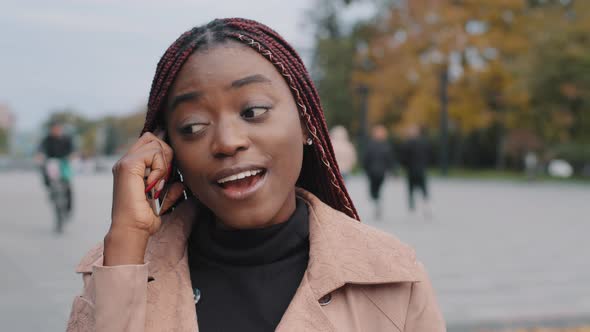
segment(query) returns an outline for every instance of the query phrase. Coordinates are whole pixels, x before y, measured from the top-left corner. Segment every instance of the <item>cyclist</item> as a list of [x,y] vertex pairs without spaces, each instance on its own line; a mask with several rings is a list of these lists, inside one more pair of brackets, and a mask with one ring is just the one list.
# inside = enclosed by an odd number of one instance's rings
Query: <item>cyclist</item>
[[72,138],[64,133],[63,124],[57,121],[50,122],[50,130],[48,135],[42,140],[38,150],[37,159],[41,165],[41,170],[45,186],[48,190],[51,182],[48,173],[47,175],[46,161],[50,159],[60,159],[60,168],[62,179],[66,186],[66,201],[67,199],[66,210],[67,214],[70,215],[73,207],[71,179],[71,167],[69,162],[69,158],[73,151],[73,147]]

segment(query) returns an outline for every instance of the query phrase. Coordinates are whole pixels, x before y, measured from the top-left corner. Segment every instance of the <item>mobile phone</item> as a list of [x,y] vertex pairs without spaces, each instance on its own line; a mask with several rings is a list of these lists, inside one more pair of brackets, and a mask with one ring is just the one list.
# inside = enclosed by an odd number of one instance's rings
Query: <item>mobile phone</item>
[[171,167],[171,173],[162,190],[159,197],[157,199],[156,196],[157,192],[156,187],[152,188],[146,195],[152,209],[156,215],[161,215],[161,210],[166,199],[170,185],[180,180],[175,166],[175,162],[173,160]]
[[[171,172],[169,177],[158,199],[155,198],[156,191],[154,187],[148,195],[148,200],[155,214],[160,215],[164,202],[167,196],[169,187],[173,184],[177,182],[182,182],[183,180],[176,166],[176,161],[177,160],[173,159],[171,165]],[[180,202],[187,199],[186,190],[181,197],[175,202],[168,211],[172,211],[176,206]],[[167,131],[163,138],[163,140],[165,143],[170,145],[168,136]]]
[[[155,188],[152,188],[150,193],[148,195],[148,201],[149,201],[153,211],[155,215],[160,215],[161,210],[163,201],[164,200],[160,201],[159,197],[157,200],[155,197],[156,192]],[[164,195],[165,196],[166,192]]]

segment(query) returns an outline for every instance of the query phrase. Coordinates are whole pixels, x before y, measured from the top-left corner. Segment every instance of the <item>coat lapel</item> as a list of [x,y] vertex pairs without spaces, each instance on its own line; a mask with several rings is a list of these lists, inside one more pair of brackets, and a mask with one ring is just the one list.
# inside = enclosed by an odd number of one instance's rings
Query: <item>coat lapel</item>
[[412,249],[390,235],[376,230],[365,225],[328,206],[310,193],[303,190],[298,190],[298,196],[307,202],[309,209],[310,237],[310,256],[307,271],[291,303],[283,316],[277,330],[282,332],[293,331],[336,331],[318,301],[324,296],[346,284],[377,284],[420,281],[422,277]]
[[404,282],[413,282],[422,280],[423,276],[416,259],[414,251],[408,246],[389,234],[380,231],[363,224],[328,206],[310,193],[299,189],[297,194],[306,201],[309,207],[310,239],[310,260],[306,274],[309,280],[309,285],[315,296],[316,300],[346,284],[378,284]]

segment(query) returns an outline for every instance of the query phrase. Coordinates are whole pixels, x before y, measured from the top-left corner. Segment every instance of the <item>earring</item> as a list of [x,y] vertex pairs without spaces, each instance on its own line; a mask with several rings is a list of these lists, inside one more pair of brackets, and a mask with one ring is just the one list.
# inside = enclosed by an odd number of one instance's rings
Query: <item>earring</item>
[[306,143],[306,145],[310,146],[314,143],[313,142],[312,138],[307,138]]
[[[179,171],[181,170],[177,170],[179,177],[181,183],[184,183],[184,178],[181,172]],[[185,200],[189,199],[188,198],[188,196],[186,190],[183,190],[183,195]]]

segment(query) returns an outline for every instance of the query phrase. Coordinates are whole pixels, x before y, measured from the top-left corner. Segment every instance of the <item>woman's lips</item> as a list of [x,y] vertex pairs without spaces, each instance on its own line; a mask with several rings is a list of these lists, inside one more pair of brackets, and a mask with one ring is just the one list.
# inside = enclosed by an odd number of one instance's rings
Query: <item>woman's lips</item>
[[242,200],[250,197],[256,193],[264,184],[266,180],[267,171],[263,170],[262,172],[255,175],[246,177],[242,179],[238,179],[233,181],[229,181],[221,184],[216,185],[221,189],[221,193],[227,198],[234,200]]

